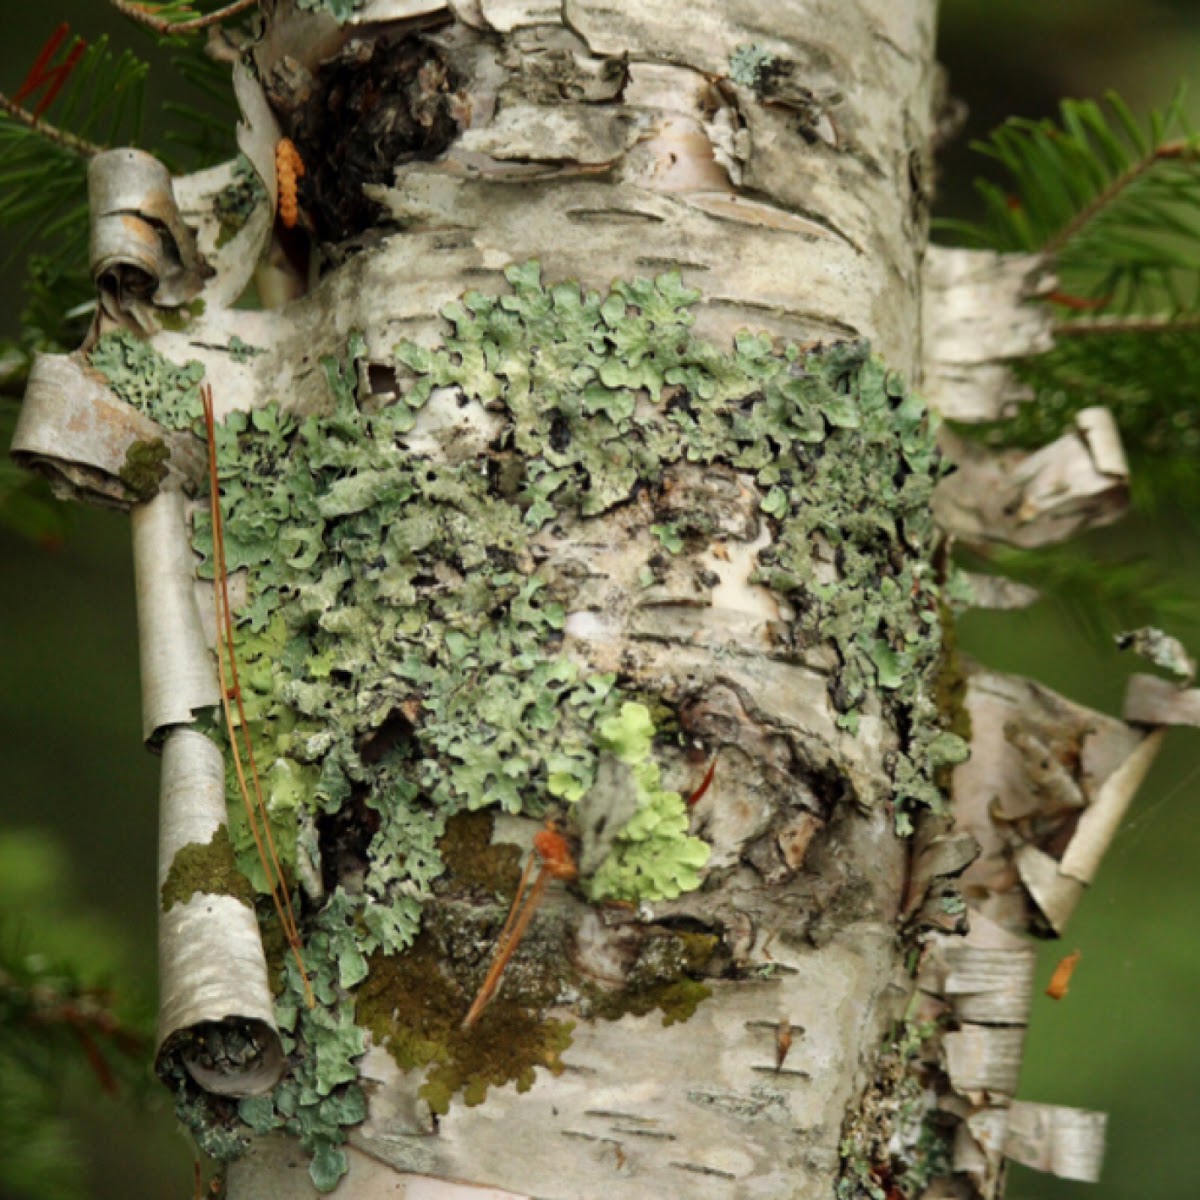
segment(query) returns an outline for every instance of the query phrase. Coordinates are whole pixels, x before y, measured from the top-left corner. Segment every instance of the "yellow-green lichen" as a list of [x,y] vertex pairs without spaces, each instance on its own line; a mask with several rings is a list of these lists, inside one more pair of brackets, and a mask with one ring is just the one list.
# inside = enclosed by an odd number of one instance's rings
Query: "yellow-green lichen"
[[212,894],[229,895],[252,907],[255,891],[237,866],[226,825],[217,825],[208,843],[189,843],[176,852],[160,891],[162,913],[167,913],[174,905],[185,903],[195,894]]

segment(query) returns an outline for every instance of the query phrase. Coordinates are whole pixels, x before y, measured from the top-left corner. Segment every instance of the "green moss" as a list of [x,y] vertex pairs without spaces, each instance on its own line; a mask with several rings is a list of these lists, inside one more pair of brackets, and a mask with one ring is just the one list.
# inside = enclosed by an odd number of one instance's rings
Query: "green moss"
[[423,933],[409,950],[397,956],[371,958],[369,976],[356,995],[356,1017],[406,1070],[426,1069],[426,1075],[420,1093],[435,1113],[446,1114],[453,1095],[460,1093],[468,1107],[484,1102],[488,1088],[514,1082],[520,1092],[530,1089],[538,1065],[560,1074],[562,1053],[569,1047],[572,1023],[542,1019],[537,1010],[515,1003],[502,992],[470,1031],[460,1027],[471,999],[451,976],[445,959],[432,936]]
[[175,332],[179,332],[187,328],[193,319],[203,314],[207,305],[202,298],[197,298],[188,304],[177,308],[160,308],[157,313],[159,321],[165,329]]
[[[942,600],[938,607],[942,636],[942,646],[932,684],[934,703],[944,729],[969,744],[972,736],[972,722],[967,706],[968,680],[959,645],[957,623],[955,616],[949,605]],[[952,764],[945,764],[934,779],[941,788],[949,789]]]
[[610,1020],[619,1019],[625,1015],[645,1015],[656,1010],[661,1011],[663,1026],[690,1019],[700,1003],[711,996],[711,988],[695,977],[704,972],[720,944],[720,937],[695,932],[659,930],[653,932],[642,942],[638,956],[623,986],[619,990],[606,991],[580,980],[580,985],[587,996],[586,1009],[589,1015]]
[[236,864],[227,828],[224,824],[217,826],[209,843],[191,843],[181,848],[173,858],[166,878],[160,890],[162,912],[166,913],[176,904],[186,903],[195,893],[229,895],[250,906],[254,904],[254,890]]
[[160,437],[149,441],[136,441],[128,447],[125,462],[118,474],[119,478],[136,500],[144,502],[150,500],[157,494],[159,487],[168,474],[167,462],[171,452]]
[[494,815],[486,811],[458,813],[447,821],[445,831],[437,846],[445,866],[445,872],[438,884],[439,890],[451,889],[513,896],[521,874],[520,851],[516,845],[492,842]]

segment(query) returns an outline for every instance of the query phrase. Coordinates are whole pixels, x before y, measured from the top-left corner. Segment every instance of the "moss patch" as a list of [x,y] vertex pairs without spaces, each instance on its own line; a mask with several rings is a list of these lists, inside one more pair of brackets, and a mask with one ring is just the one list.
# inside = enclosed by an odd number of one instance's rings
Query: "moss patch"
[[150,500],[156,495],[162,482],[168,474],[167,462],[170,457],[170,452],[161,437],[148,441],[137,441],[128,446],[125,462],[117,475],[136,500],[143,502]]
[[485,811],[459,813],[447,820],[445,832],[437,845],[445,866],[444,876],[437,883],[436,890],[513,896],[521,874],[521,852],[517,846],[505,843],[493,844],[494,819],[492,813]]
[[227,828],[224,824],[217,826],[209,843],[191,843],[181,848],[175,855],[160,891],[162,912],[167,913],[174,905],[186,903],[195,893],[229,895],[253,908],[255,891],[236,864]]
[[541,1019],[538,1011],[498,998],[470,1031],[460,1028],[470,999],[446,972],[445,960],[431,937],[421,934],[411,948],[401,955],[371,958],[369,977],[356,993],[356,1017],[405,1069],[428,1068],[420,1093],[435,1113],[446,1114],[452,1097],[458,1092],[469,1107],[483,1102],[489,1087],[514,1082],[520,1092],[533,1085],[536,1067],[541,1066],[556,1074],[562,1071],[561,1054],[569,1047],[572,1023]]

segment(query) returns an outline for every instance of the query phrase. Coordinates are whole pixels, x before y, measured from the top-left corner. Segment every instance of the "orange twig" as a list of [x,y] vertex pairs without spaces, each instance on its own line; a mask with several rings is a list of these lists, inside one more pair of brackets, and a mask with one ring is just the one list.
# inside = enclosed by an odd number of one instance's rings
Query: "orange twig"
[[[577,877],[578,870],[564,836],[549,825],[535,836],[534,849],[525,866],[507,918],[498,938],[492,962],[481,986],[462,1024],[462,1028],[471,1029],[499,989],[505,969],[528,927],[551,878],[568,880]],[[528,886],[536,858],[541,858],[542,865],[532,886]]]
[[[250,828],[281,924],[299,970],[308,1006],[313,1007],[315,1002],[303,960],[297,923],[271,831],[271,825],[256,764],[238,676],[221,513],[215,441],[215,424],[211,386],[205,384],[201,390],[208,444],[210,487],[210,511],[213,535],[214,573],[214,596],[219,640],[223,643],[217,654],[222,706],[233,753],[233,762]],[[230,704],[231,696],[235,702],[255,796],[252,803],[240,752],[238,731]],[[222,648],[228,656],[229,670],[227,675]]]
[[717,763],[717,758],[715,755],[699,787],[688,797],[687,804],[689,807],[694,806],[706,793],[711,785],[714,776]]

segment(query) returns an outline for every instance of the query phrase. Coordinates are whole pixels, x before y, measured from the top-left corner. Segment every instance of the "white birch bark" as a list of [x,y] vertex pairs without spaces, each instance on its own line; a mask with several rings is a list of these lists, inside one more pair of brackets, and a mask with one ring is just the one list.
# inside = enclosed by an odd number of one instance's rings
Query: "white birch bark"
[[[558,1075],[539,1069],[530,1091],[504,1086],[436,1120],[419,1094],[421,1072],[402,1073],[378,1045],[360,1063],[371,1114],[356,1133],[340,1196],[626,1198],[663,1196],[827,1199],[850,1174],[851,1147],[901,1145],[887,1034],[913,1014],[942,1016],[940,1099],[927,1087],[921,1110],[940,1104],[960,1126],[955,1159],[928,1177],[929,1195],[996,1195],[1006,1154],[1081,1178],[1096,1170],[1095,1115],[1014,1102],[1031,979],[1024,933],[1038,908],[1057,931],[1090,878],[1104,838],[1050,845],[1034,818],[1097,805],[1107,834],[1157,744],[1115,721],[1078,782],[1021,776],[1040,748],[1073,737],[1075,716],[1047,695],[974,674],[969,700],[981,752],[955,779],[961,823],[984,848],[969,878],[972,938],[936,938],[915,981],[900,932],[937,880],[962,872],[974,852],[969,838],[932,821],[911,842],[898,836],[887,803],[898,732],[876,705],[865,707],[856,736],[839,726],[829,689],[837,658],[820,645],[788,658],[771,654],[771,625],[792,620],[785,602],[749,578],[769,540],[752,476],[680,465],[670,481],[718,515],[724,536],[701,557],[712,579],[703,595],[668,576],[650,604],[639,594],[654,513],[638,504],[559,523],[536,537],[542,561],[581,566],[603,603],[581,601],[566,617],[564,651],[588,670],[616,669],[668,699],[689,701],[722,753],[715,792],[696,810],[718,869],[705,890],[616,920],[563,888],[546,905],[588,972],[622,981],[621,948],[641,927],[685,919],[719,931],[728,969],[707,981],[714,992],[689,1019],[666,1027],[658,1014],[577,1023]],[[364,40],[420,33],[449,66],[452,128],[443,145],[368,188],[388,231],[356,230],[356,254],[328,246],[312,285],[283,267],[287,303],[256,314],[232,309],[266,228],[259,212],[231,247],[217,248],[209,205],[217,180],[193,180],[176,190],[215,274],[203,284],[209,307],[182,332],[163,330],[155,312],[202,285],[148,257],[137,269],[172,279],[171,295],[131,300],[111,274],[122,251],[106,249],[104,323],[138,325],[170,359],[203,361],[223,413],[284,395],[298,412],[324,403],[320,356],[341,353],[352,329],[364,332],[370,361],[385,364],[399,339],[437,345],[443,307],[469,289],[502,293],[505,268],[537,258],[546,277],[604,291],[611,281],[675,270],[700,293],[696,332],[724,346],[743,328],[802,345],[867,338],[882,360],[963,420],[988,418],[1015,400],[1002,361],[1046,344],[1039,320],[990,321],[991,297],[1014,306],[1045,283],[1038,265],[935,260],[923,295],[934,95],[934,0],[692,0],[686,6],[637,0],[371,0],[350,29],[275,3],[254,58],[275,114],[243,73],[238,91],[249,121],[244,144],[277,199],[270,155],[281,126],[304,128],[310,75],[354,32]],[[1035,544],[1112,517],[1124,498],[1124,461],[1103,417],[1093,417],[1067,445],[1020,461],[976,461],[940,498],[944,526],[963,537]],[[177,614],[183,669],[153,671],[147,685],[148,740],[211,700],[211,682],[195,664],[199,624],[189,606],[146,600],[143,619],[158,660]],[[856,800],[827,820],[801,794],[784,801],[764,783],[779,742],[804,747],[812,765],[845,779]],[[310,1193],[295,1144],[267,1138],[229,1170],[230,1200]],[[454,461],[488,442],[490,414],[430,401],[408,441],[413,453]],[[60,470],[67,486],[119,503],[116,474],[129,434]],[[37,394],[16,444],[32,460],[55,467],[55,402]],[[770,830],[781,867],[772,874],[745,856]],[[504,822],[496,839],[528,843],[533,822]],[[226,352],[234,334],[260,352],[241,362]]]
[[[740,328],[765,329],[796,342],[863,337],[894,367],[912,376],[919,351],[919,284],[928,197],[934,11],[931,3],[689,4],[686,13],[671,5],[491,3],[484,0],[443,41],[471,73],[472,123],[435,162],[409,164],[381,196],[405,232],[351,259],[285,312],[293,347],[361,328],[377,348],[424,325],[468,285],[485,289],[508,264],[538,258],[547,276],[602,287],[610,280],[675,268],[701,292],[698,331],[726,344]],[[385,1076],[356,1146],[404,1172],[482,1182],[521,1195],[568,1197],[723,1196],[828,1197],[839,1175],[842,1125],[871,1077],[878,1047],[908,998],[894,929],[906,851],[882,808],[847,819],[841,843],[871,898],[820,950],[787,937],[790,904],[743,869],[725,885],[741,922],[743,981],[723,980],[690,1020],[665,1028],[659,1015],[577,1025],[561,1076],[540,1072],[531,1092],[497,1089],[476,1109],[456,1105],[434,1126],[414,1092],[421,1078],[406,1079],[376,1053],[365,1068]],[[822,737],[880,800],[888,730],[852,742],[836,733],[823,678],[806,667],[770,663],[757,649],[754,626],[780,613],[769,594],[746,585],[751,556],[741,555],[709,608],[662,611],[655,642],[630,641],[630,621],[567,617],[571,648],[594,666],[632,654],[647,678],[714,671],[713,652],[736,655],[736,665],[719,673],[754,698],[754,726]],[[640,519],[623,515],[586,524],[575,534],[615,596],[630,596]],[[587,81],[615,58],[628,62],[626,84],[610,99],[585,105],[553,99],[536,72],[552,55]],[[727,78],[737,49],[751,44],[789,68],[788,93],[773,107]],[[579,902],[560,899],[581,937],[612,938]],[[730,772],[720,779],[721,807],[750,807],[754,794]],[[775,1030],[784,1021],[796,1031],[784,1068],[776,1070]],[[233,1166],[231,1195],[251,1196],[254,1166]],[[729,856],[761,828],[732,829]],[[498,74],[502,99],[486,94]],[[771,982],[753,979],[769,963]]]

